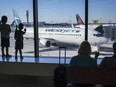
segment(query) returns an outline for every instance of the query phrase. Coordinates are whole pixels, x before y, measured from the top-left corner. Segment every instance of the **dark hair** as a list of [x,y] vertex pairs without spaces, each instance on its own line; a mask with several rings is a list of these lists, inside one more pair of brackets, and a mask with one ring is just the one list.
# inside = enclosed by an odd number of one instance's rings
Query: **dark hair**
[[21,29],[22,29],[24,25],[21,23],[19,23],[18,28]]
[[114,42],[113,45],[113,50],[116,51],[116,42]]
[[83,41],[80,46],[78,52],[78,54],[83,55],[88,55],[88,57],[91,53],[91,47],[89,42],[85,41]]
[[1,21],[2,23],[6,23],[7,21],[7,16],[2,16]]

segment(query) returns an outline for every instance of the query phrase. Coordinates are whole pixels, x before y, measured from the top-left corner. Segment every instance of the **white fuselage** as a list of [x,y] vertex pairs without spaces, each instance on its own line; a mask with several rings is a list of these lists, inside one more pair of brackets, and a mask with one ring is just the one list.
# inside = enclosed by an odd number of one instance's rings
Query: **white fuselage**
[[[65,43],[78,45],[82,44],[80,43],[85,40],[85,29],[83,28],[79,29],[81,28],[39,28],[39,32],[38,34],[40,39],[44,39],[48,40],[51,39],[55,41],[57,42],[55,43]],[[93,45],[102,44],[107,42],[107,38],[103,36],[98,32],[94,30],[90,29],[89,31],[88,29],[88,40],[92,46]],[[34,34],[33,36],[34,32],[32,28],[30,29],[27,28],[27,31],[24,37],[33,38]]]

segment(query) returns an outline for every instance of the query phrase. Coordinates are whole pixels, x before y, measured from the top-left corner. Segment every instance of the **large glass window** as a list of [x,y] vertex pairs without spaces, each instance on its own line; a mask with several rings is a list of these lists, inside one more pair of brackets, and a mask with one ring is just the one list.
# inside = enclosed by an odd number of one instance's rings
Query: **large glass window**
[[[85,0],[38,0],[38,22],[39,30],[38,28],[39,34],[38,32],[39,38],[39,49],[39,58],[51,58],[50,62],[54,59],[59,57],[59,45],[61,48],[65,46],[67,50],[66,55],[69,60],[72,56],[77,55],[78,46],[82,43],[81,42],[85,40]],[[115,40],[116,35],[115,34],[115,4],[116,0],[88,0],[89,2],[89,6],[88,11],[89,9],[88,16],[89,21],[88,28],[88,40],[91,44],[92,46],[92,50],[93,54],[96,50],[101,52],[99,58],[103,58],[105,56],[110,56],[113,54],[112,49],[112,44]],[[8,22],[6,23],[10,24],[12,31],[10,35],[10,46],[9,50],[10,54],[14,56],[15,54],[15,46],[14,31],[16,28],[16,24],[20,22],[22,22],[25,26],[27,30],[27,32],[24,36],[24,41],[23,56],[34,56],[34,38],[33,17],[33,0],[11,0],[9,1],[5,0],[1,0],[0,6],[1,12],[0,17],[4,16],[5,14],[8,18]],[[64,52],[62,50],[61,56],[64,56]],[[91,55],[94,57],[94,54]],[[2,55],[1,53],[0,51],[0,55]],[[10,3],[5,3],[8,2]]]
[[[103,58],[104,56],[108,57],[106,56],[112,56],[113,52],[112,51],[112,45],[113,43],[116,39],[116,29],[115,25],[116,21],[116,10],[115,12],[116,8],[116,1],[114,0],[89,0],[89,18],[90,28],[96,30],[98,30],[99,33],[100,31],[100,35],[95,36],[99,38],[103,35],[107,38],[108,41],[104,42],[105,43],[100,44],[100,54],[99,58]],[[103,40],[105,39],[101,39],[101,43]],[[96,41],[95,39],[94,41]]]
[[[67,50],[67,57],[71,57],[78,54],[77,53],[78,45],[85,39],[84,36],[85,33],[84,32],[80,33],[81,25],[80,27],[81,19],[82,19],[83,23],[85,20],[85,0],[39,0],[38,4],[39,8],[38,10],[39,26],[39,34],[40,40],[39,53],[39,57],[58,57],[59,55],[59,46],[66,46]],[[76,16],[80,19],[80,20],[77,21]],[[84,25],[81,26],[84,27]],[[78,28],[78,29],[76,28],[77,26]],[[82,37],[82,38],[79,37],[83,36]],[[78,22],[79,24],[76,23]],[[62,55],[63,57],[63,52]],[[76,32],[78,33],[75,33]]]
[[[24,36],[24,46],[22,52],[23,52],[23,56],[34,56],[34,47],[33,34],[29,33],[32,31],[33,31],[33,1],[31,0],[1,0],[0,3],[0,17],[3,17],[1,16],[6,15],[8,18],[8,22],[6,22],[10,25],[12,32],[10,34],[10,41],[9,54],[13,56],[15,55],[15,45],[14,32],[16,28],[16,25],[21,22],[23,23],[27,30],[27,32]],[[1,50],[0,51],[0,55],[2,55]],[[20,56],[19,54],[18,52],[18,56]]]

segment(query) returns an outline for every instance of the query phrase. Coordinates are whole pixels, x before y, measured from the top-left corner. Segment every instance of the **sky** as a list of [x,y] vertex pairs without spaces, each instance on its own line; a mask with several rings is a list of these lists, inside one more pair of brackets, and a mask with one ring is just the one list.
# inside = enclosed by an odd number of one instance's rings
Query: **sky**
[[[38,15],[39,21],[44,21],[48,23],[62,23],[64,22],[69,23],[71,22],[76,23],[76,19],[75,14],[79,14],[84,22],[85,20],[85,4],[85,0],[38,0]],[[115,22],[116,24],[116,0],[89,0],[89,22],[92,22],[92,20],[99,20],[99,22],[104,22],[106,23],[113,22],[111,23]],[[12,23],[13,19],[13,14],[12,10],[14,9],[18,14],[20,18],[23,22],[26,22],[26,10],[30,11],[29,12],[29,21],[32,22],[33,20],[33,5],[32,0],[0,0],[0,18],[3,14],[4,15],[8,16],[8,23]]]

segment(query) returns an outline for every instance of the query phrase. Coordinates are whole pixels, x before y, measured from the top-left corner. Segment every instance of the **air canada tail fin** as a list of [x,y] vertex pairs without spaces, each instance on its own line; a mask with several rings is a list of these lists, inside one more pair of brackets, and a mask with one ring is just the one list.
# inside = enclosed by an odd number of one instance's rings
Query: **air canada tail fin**
[[76,17],[77,25],[85,24],[84,23],[79,15],[80,14],[76,14]]
[[17,12],[13,9],[13,14],[14,22],[13,20],[14,25],[19,25],[17,24],[21,23],[21,21],[19,17]]

